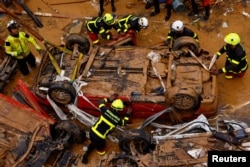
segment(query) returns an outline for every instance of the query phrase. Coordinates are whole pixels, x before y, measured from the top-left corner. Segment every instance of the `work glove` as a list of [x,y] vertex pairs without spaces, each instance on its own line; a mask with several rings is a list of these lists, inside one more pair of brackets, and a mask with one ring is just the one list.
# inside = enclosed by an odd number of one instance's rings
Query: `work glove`
[[214,75],[218,75],[219,74],[218,70],[213,70],[209,72],[211,73],[209,74]]
[[37,50],[40,55],[44,55],[46,51],[43,49],[37,49]]
[[23,56],[24,52],[20,51],[22,52],[17,52],[18,57],[19,56]]
[[224,72],[220,69],[218,70],[214,70],[210,71],[210,74],[213,75],[218,75],[223,73]]
[[170,40],[168,39],[166,40],[165,41],[165,45],[168,46],[169,46],[170,42]]
[[112,94],[109,98],[109,102],[110,100],[111,102],[118,98],[118,94],[116,93]]
[[119,36],[117,36],[113,35],[111,39],[116,40],[118,40]]

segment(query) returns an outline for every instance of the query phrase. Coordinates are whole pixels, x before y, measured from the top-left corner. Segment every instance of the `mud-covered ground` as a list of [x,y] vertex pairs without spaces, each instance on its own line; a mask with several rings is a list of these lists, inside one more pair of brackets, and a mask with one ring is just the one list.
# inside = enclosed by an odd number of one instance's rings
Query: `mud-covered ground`
[[[245,1],[237,0],[213,0],[211,6],[211,17],[207,22],[201,21],[196,22],[196,18],[191,18],[187,16],[188,10],[180,13],[172,12],[172,16],[168,22],[164,21],[166,12],[164,8],[164,4],[161,4],[161,13],[153,17],[149,16],[153,8],[147,10],[144,8],[145,4],[140,0],[129,0],[125,1],[121,0],[116,0],[116,7],[117,11],[114,13],[119,17],[128,14],[135,14],[135,15],[148,17],[149,21],[149,28],[141,31],[138,35],[138,46],[149,46],[160,42],[165,39],[170,26],[171,22],[178,19],[184,21],[185,25],[196,32],[199,36],[200,42],[202,48],[209,51],[211,56],[224,44],[224,36],[231,32],[235,32],[239,34],[241,38],[241,42],[245,48],[248,56],[250,52],[250,42],[249,38],[250,34],[250,17],[244,16],[242,12],[250,13],[250,7],[247,7]],[[61,44],[61,38],[64,32],[64,27],[75,19],[92,17],[98,15],[98,4],[92,2],[92,0],[39,0],[33,1],[29,0],[25,3],[33,12],[52,13],[51,17],[38,16],[39,20],[44,24],[43,28],[37,28],[33,21],[26,15],[19,15],[20,18],[31,26],[36,31],[47,40],[57,44]],[[219,88],[219,101],[218,114],[226,114],[233,116],[248,117],[249,115],[250,85],[249,87],[250,77],[249,70],[243,78],[230,80],[225,79],[223,75],[218,76]],[[6,27],[7,22],[12,18],[5,15],[1,15],[0,22],[0,36],[3,40],[8,34]],[[15,75],[15,79],[20,78],[31,87],[33,82],[33,79],[36,74],[36,70],[33,70],[29,76],[25,77],[21,76],[19,72]],[[12,79],[3,92],[4,93],[10,96],[12,91],[15,86],[16,82]],[[225,60],[225,56],[216,61],[219,68],[223,67]],[[76,153],[83,154],[82,146],[76,148]],[[95,164],[99,161],[96,157],[91,157],[91,163]],[[111,6],[109,3],[105,8],[105,12],[111,12]],[[41,57],[36,52],[37,62],[40,62]],[[108,147],[108,152],[113,151],[114,147]],[[44,47],[42,41],[38,41],[42,47]],[[108,146],[113,145],[108,142]]]

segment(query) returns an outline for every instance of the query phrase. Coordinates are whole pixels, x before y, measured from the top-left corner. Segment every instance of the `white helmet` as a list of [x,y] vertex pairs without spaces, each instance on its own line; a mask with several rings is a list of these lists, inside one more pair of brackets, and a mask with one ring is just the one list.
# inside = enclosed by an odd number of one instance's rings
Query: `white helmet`
[[146,29],[148,26],[148,19],[146,17],[142,17],[140,18],[139,18],[138,22],[140,26],[144,29]]
[[7,27],[7,28],[9,31],[13,28],[19,28],[19,24],[16,22],[18,21],[12,20],[8,22]]
[[171,27],[172,29],[173,30],[179,32],[177,31],[182,31],[184,28],[184,23],[182,21],[178,20],[174,22],[173,22]]

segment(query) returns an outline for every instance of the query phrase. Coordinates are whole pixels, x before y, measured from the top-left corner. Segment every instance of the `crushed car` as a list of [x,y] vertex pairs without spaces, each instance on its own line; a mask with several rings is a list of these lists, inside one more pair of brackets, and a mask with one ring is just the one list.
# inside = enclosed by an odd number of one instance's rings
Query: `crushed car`
[[[184,120],[196,118],[200,113],[210,117],[216,113],[217,105],[217,77],[210,74],[208,68],[210,61],[207,54],[202,54],[199,43],[190,37],[182,37],[175,41],[171,49],[165,46],[155,47],[119,46],[115,45],[107,46],[91,46],[89,40],[84,36],[72,33],[66,37],[64,46],[58,46],[45,40],[46,52],[42,59],[40,68],[33,89],[40,102],[46,105],[49,97],[57,105],[62,105],[73,104],[85,112],[94,116],[99,116],[100,114],[97,103],[100,98],[107,97],[113,93],[118,93],[120,98],[123,100],[127,107],[131,107],[133,118],[146,118],[170,106],[174,106],[177,116]],[[160,118],[170,118],[169,114],[165,114]]]
[[82,143],[86,137],[85,136],[85,132],[74,123],[68,120],[57,122],[45,112],[35,110],[19,102],[15,99],[6,96],[0,93],[0,158],[0,166],[5,167],[13,166],[24,167],[32,166],[41,167],[47,164],[54,164],[51,166],[58,166],[65,167],[73,164],[77,157],[76,155],[70,151],[70,146],[74,143]]
[[6,84],[8,83],[15,72],[15,71],[17,68],[17,61],[12,57],[8,55],[6,55],[4,47],[4,41],[0,40],[0,92],[2,92]]

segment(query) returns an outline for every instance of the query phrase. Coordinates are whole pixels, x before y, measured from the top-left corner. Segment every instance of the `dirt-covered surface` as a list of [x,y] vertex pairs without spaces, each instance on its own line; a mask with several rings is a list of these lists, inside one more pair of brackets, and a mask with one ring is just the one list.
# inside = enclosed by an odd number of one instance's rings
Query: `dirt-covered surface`
[[[211,56],[220,49],[220,48],[224,43],[224,36],[231,32],[235,32],[239,34],[241,38],[241,42],[246,50],[247,54],[249,54],[250,44],[249,40],[250,32],[250,17],[242,15],[242,12],[250,13],[250,9],[243,0],[226,0],[212,1],[210,18],[207,22],[201,21],[194,21],[198,18],[191,18],[187,16],[188,10],[180,13],[172,12],[172,16],[168,22],[164,21],[166,13],[164,8],[164,4],[161,5],[161,13],[153,17],[149,16],[153,8],[147,10],[144,8],[145,4],[140,0],[129,0],[125,1],[121,0],[116,0],[116,7],[117,11],[114,13],[119,17],[128,14],[134,14],[140,16],[146,16],[149,20],[149,29],[143,30],[139,33],[137,38],[139,46],[148,46],[156,44],[165,39],[170,26],[171,22],[178,19],[184,21],[185,25],[196,32],[199,36],[201,47],[209,51]],[[80,18],[87,18],[97,16],[98,12],[98,4],[92,2],[92,0],[84,0],[80,1],[74,0],[38,0],[34,1],[28,0],[25,4],[34,12],[51,13],[53,16],[37,16],[44,26],[39,29],[27,15],[19,15],[20,18],[47,40],[54,43],[61,44],[61,38],[64,33],[64,28],[75,19]],[[219,101],[218,114],[226,114],[232,116],[249,117],[249,109],[250,85],[249,87],[250,76],[248,70],[244,77],[239,79],[228,80],[224,78],[223,74],[218,77],[219,89]],[[16,84],[16,79],[21,79],[31,87],[37,71],[33,70],[29,76],[23,77],[18,71],[14,77],[15,80],[10,80],[3,93],[11,96],[12,92]],[[0,38],[3,39],[8,35],[6,28],[7,22],[12,18],[3,14],[0,19]],[[99,160],[93,153],[88,166],[98,166]],[[119,149],[109,142],[108,143],[107,152],[118,151]],[[219,68],[223,67],[225,60],[225,55],[217,61],[217,65]],[[82,146],[78,146],[74,151],[80,155],[83,154]],[[111,12],[111,6],[109,3],[105,8],[105,12]],[[37,61],[39,64],[41,57],[33,50],[36,55]],[[42,47],[44,47],[42,41],[38,41]],[[79,166],[87,166],[79,163]],[[23,26],[23,30],[27,31]]]

